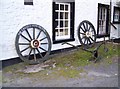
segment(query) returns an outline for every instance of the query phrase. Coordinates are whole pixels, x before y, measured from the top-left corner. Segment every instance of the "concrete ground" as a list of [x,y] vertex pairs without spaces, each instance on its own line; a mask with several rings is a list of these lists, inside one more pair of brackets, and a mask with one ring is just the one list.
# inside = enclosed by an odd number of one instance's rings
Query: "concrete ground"
[[[52,73],[54,69],[48,70],[50,69],[45,69],[48,71],[44,73],[41,71],[46,71],[39,68],[42,68],[35,65],[32,65],[28,67],[30,68],[23,67],[24,63],[16,64],[21,66],[19,66],[21,70],[17,70],[14,72],[10,71],[13,70],[12,67],[9,70],[3,69],[3,75],[2,86],[5,87],[118,87],[118,57],[116,56],[110,59],[102,60],[99,62],[95,64],[96,63],[92,63],[88,65],[81,67],[77,67],[78,69],[81,68],[85,70],[78,74],[80,75],[74,78],[70,78],[62,76],[58,76],[52,75]],[[35,73],[32,73],[33,71],[31,70],[27,70],[25,69],[33,69],[34,71]],[[31,73],[29,73],[25,72],[25,70],[28,71],[31,71]],[[105,60],[111,60],[110,63],[106,63],[109,62]],[[43,75],[45,76],[41,76],[41,73],[45,74]],[[35,74],[38,72],[39,70],[39,73],[37,74]],[[56,67],[57,69],[57,66]]]

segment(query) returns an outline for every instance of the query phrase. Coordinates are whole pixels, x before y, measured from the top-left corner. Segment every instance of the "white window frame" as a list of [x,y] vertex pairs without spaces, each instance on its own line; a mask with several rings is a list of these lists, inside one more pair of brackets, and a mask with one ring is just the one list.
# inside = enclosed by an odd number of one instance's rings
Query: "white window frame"
[[[58,36],[56,35],[55,36],[56,40],[58,40],[69,39],[70,37],[70,4],[68,3],[59,3],[57,2],[55,3],[59,5],[59,10],[55,10],[55,12],[59,13],[58,15],[58,19],[55,19],[55,21],[58,21],[58,26],[54,29],[59,31],[58,32],[58,34],[57,32]],[[68,13],[68,19],[65,19],[65,15],[64,13],[63,19],[60,19],[60,12],[65,12],[63,13],[67,12]],[[65,7],[66,4],[68,7],[68,11],[66,11],[65,8],[63,9],[65,10],[61,10],[60,9],[60,5],[65,5],[63,6]],[[60,27],[60,21],[63,21],[63,27]],[[68,27],[65,27],[65,21],[68,21]],[[65,29],[68,29],[68,35],[65,35]],[[63,29],[63,32],[60,32],[60,29]],[[56,34],[56,32],[54,33]],[[63,34],[63,35],[62,36],[62,34]]]

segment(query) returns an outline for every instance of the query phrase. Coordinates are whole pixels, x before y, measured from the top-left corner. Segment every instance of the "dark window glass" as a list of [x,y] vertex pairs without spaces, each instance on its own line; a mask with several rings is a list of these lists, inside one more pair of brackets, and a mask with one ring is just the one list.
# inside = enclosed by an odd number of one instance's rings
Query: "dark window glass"
[[65,10],[69,11],[68,10],[68,5],[65,5]]
[[60,27],[63,27],[63,21],[60,21]]
[[63,32],[63,29],[60,29],[60,32]]
[[24,0],[24,5],[33,5],[33,0]]
[[68,27],[68,21],[65,21],[65,27]]
[[64,5],[60,5],[60,10],[64,10]]
[[60,12],[60,19],[63,19],[64,15],[64,13],[62,12]]
[[59,10],[59,4],[55,4],[55,9],[58,10]]
[[68,12],[65,12],[65,19],[68,19]]

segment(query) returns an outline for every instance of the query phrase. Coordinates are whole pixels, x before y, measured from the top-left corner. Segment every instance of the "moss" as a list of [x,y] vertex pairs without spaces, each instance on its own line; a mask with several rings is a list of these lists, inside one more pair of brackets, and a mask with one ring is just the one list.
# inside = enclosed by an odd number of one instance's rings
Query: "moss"
[[80,73],[85,71],[81,70],[83,69],[78,70],[69,68],[66,67],[66,68],[63,69],[63,68],[59,70],[54,71],[53,74],[55,74],[55,76],[59,76],[60,78],[60,76],[66,78],[73,78],[80,77]]
[[[88,61],[92,56],[92,54],[83,50],[79,49],[78,51],[71,52],[64,54],[66,53],[62,53],[55,57],[48,59],[50,60],[54,60],[56,62],[56,66],[58,67],[54,68],[49,68],[47,69],[36,73],[26,74],[22,72],[16,72],[17,70],[24,69],[26,65],[27,66],[31,66],[25,63],[21,63],[10,66],[3,69],[3,74],[7,72],[8,73],[12,73],[11,78],[11,79],[15,79],[14,75],[15,73],[16,77],[24,78],[25,77],[31,77],[45,80],[48,79],[52,78],[56,78],[60,76],[62,76],[68,78],[72,78],[80,76],[79,74],[84,71],[83,69],[77,70],[78,67],[82,67],[87,65],[90,64],[94,64],[96,66],[100,65],[99,64],[99,62],[95,64]],[[105,52],[104,49],[104,45],[103,45],[100,47],[98,53],[99,51],[99,56],[102,58],[100,59],[104,61],[106,65],[112,63],[112,60],[107,60],[109,59],[116,55],[119,55],[120,53],[120,46],[116,45],[115,44],[115,49],[113,49],[113,45],[112,44],[108,44],[105,46],[109,49],[108,52]],[[92,50],[95,48],[90,49]],[[4,80],[7,78],[5,77],[4,77],[5,79]],[[5,80],[4,82],[6,82]]]

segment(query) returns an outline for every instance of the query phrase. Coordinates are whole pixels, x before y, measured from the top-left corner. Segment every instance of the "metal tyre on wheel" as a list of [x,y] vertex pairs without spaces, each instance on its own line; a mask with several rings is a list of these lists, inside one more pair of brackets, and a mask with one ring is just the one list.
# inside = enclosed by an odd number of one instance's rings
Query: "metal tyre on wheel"
[[49,35],[46,30],[42,27],[38,25],[34,24],[30,24],[28,25],[27,25],[20,29],[18,33],[17,34],[15,42],[15,45],[17,53],[22,60],[30,64],[37,64],[46,60],[48,57],[50,53],[51,49],[51,41]]
[[81,22],[78,28],[78,37],[79,41],[83,47],[84,46],[86,48],[90,48],[91,47],[95,44],[96,40],[96,32],[94,27],[91,22],[90,22],[86,20],[85,20]]

